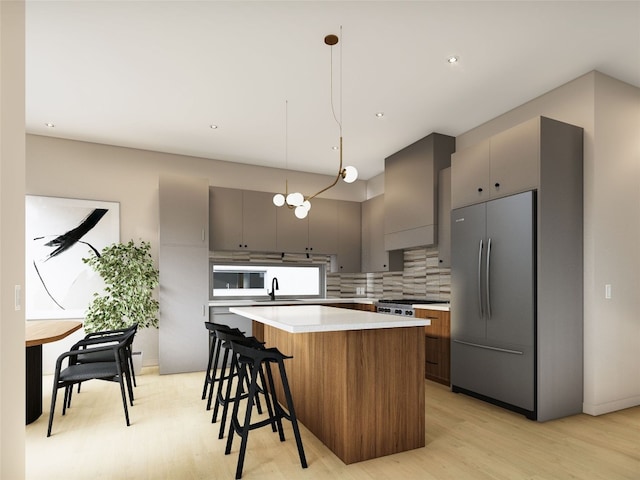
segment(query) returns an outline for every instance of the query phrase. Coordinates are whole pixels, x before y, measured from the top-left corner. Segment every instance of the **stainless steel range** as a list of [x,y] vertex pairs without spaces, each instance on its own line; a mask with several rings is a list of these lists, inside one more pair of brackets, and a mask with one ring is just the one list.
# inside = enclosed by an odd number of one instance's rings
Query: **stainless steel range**
[[376,302],[376,311],[380,313],[405,316],[415,316],[415,311],[412,305],[425,304],[445,304],[449,302],[440,300],[418,299],[383,299]]

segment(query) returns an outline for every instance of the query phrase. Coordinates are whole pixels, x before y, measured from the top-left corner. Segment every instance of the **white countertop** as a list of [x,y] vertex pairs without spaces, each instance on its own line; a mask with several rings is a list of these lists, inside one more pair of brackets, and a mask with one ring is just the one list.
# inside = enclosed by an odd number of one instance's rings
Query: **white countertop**
[[450,311],[450,305],[449,303],[443,304],[414,304],[411,306],[415,309],[424,309],[442,311]]
[[236,299],[230,299],[214,300],[209,302],[209,306],[213,307],[218,306],[271,306],[294,305],[324,304],[347,303],[373,304],[378,300],[364,297],[355,297],[353,298],[314,298],[292,299],[281,299],[277,298],[274,302],[268,299],[261,300],[240,298]]
[[[242,298],[234,299],[214,300],[209,302],[209,307],[260,306],[304,305],[314,304],[315,305],[342,303],[366,304],[371,305],[376,303],[378,299],[361,297],[356,297],[352,298],[320,298],[298,299],[278,299],[274,301],[266,300],[244,299]],[[418,309],[425,309],[443,311],[450,311],[450,303],[439,303],[437,304],[413,304],[412,307]]]
[[318,305],[294,305],[290,306],[231,307],[230,312],[273,327],[292,333],[302,333],[356,330],[427,326],[431,324],[429,319],[423,319],[391,315]]

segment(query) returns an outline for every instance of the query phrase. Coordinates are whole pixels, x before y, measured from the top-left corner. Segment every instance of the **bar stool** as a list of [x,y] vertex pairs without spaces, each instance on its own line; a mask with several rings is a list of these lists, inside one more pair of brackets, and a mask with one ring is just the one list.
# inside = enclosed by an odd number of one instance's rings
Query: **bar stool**
[[[246,346],[232,340],[231,347],[237,355],[237,360],[240,366],[238,383],[230,422],[225,454],[230,454],[233,440],[234,432],[241,436],[241,442],[235,479],[241,479],[249,431],[271,424],[276,424],[281,443],[285,440],[281,419],[286,419],[291,422],[293,429],[302,468],[307,468],[307,464],[284,364],[284,360],[292,358],[283,354],[276,348],[259,349]],[[268,391],[272,397],[272,402],[275,412],[270,414],[269,418],[251,424],[251,416],[253,405],[258,393],[257,379],[264,365],[268,380]],[[278,402],[271,367],[272,363],[277,364],[285,396],[287,412]],[[241,425],[238,417],[242,392],[242,384],[248,371],[251,377],[244,421]],[[249,369],[241,367],[248,364]]]
[[204,322],[205,326],[209,332],[209,349],[207,371],[206,369],[202,396],[202,400],[204,400],[208,392],[208,397],[206,410],[210,410],[215,383],[221,381],[217,373],[217,368],[221,347],[221,342],[215,334],[216,330],[233,331],[242,334],[239,329],[235,328],[233,329],[229,326],[212,322]]
[[[216,397],[216,401],[212,418],[212,423],[216,422],[219,406],[223,407],[218,439],[223,439],[226,421],[228,414],[229,405],[236,401],[236,396],[232,395],[232,382],[234,378],[238,378],[238,387],[241,391],[240,400],[248,397],[248,393],[244,393],[245,384],[247,392],[249,388],[250,366],[247,364],[239,364],[237,356],[232,350],[232,341],[251,348],[264,348],[263,344],[254,337],[246,337],[242,334],[232,331],[217,330],[216,333],[221,342],[220,348],[224,351],[223,363]],[[273,417],[273,410],[269,396],[266,393],[266,382],[261,368],[258,374],[261,381],[261,386],[258,386],[258,393],[264,394],[269,415]],[[256,395],[256,400],[258,412],[262,415],[262,407],[259,399]],[[230,368],[228,374],[226,371],[226,366],[229,355],[231,356]],[[226,387],[223,393],[223,380],[226,380]],[[238,376],[241,370],[246,374],[242,377]],[[275,422],[272,430],[276,432]]]

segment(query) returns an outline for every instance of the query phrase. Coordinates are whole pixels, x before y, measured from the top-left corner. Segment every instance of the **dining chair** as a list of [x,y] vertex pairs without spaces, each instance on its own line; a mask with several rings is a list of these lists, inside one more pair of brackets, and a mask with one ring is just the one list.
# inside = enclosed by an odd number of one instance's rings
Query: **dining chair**
[[[51,434],[58,389],[64,388],[64,398],[62,415],[66,415],[66,410],[70,405],[70,399],[73,385],[90,380],[96,379],[119,382],[127,427],[130,423],[125,388],[125,382],[129,391],[129,401],[133,406],[133,398],[128,373],[129,367],[127,355],[127,348],[129,348],[135,332],[131,331],[118,338],[117,342],[112,342],[105,344],[104,339],[102,344],[87,345],[82,349],[78,348],[77,344],[69,351],[62,354],[57,358],[53,382],[53,387],[47,434],[48,438]],[[84,363],[78,363],[77,359],[80,354],[101,355],[104,351],[108,354],[104,357],[109,360]],[[66,363],[66,367],[62,366]]]

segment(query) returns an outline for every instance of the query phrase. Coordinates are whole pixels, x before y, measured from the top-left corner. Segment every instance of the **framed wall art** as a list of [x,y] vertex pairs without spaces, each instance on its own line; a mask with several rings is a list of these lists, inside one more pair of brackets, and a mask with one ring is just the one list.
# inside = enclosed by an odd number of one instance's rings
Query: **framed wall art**
[[26,242],[25,291],[25,315],[27,319],[82,318],[95,292],[101,292],[104,287],[101,277],[81,260],[100,253],[103,248],[119,241],[119,202],[110,202],[27,195],[25,201],[25,238]]

